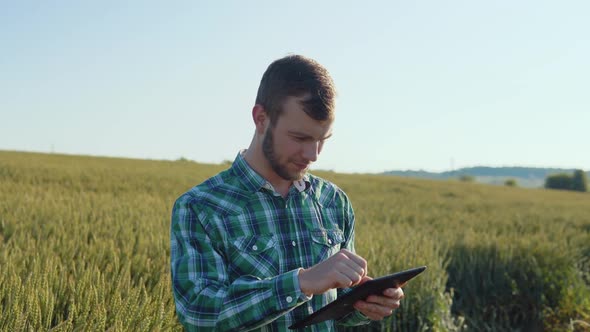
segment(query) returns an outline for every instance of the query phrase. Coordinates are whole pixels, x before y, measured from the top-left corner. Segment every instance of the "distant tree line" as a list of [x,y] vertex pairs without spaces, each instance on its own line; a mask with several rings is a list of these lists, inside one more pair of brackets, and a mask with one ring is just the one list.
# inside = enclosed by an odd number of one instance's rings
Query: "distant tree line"
[[504,183],[505,186],[514,187],[518,186],[517,185],[517,181],[516,180],[511,178],[512,179],[506,179]]
[[570,190],[584,192],[588,192],[587,185],[587,176],[583,170],[575,170],[572,176],[566,173],[562,173],[550,175],[546,177],[545,184],[545,188],[550,189]]

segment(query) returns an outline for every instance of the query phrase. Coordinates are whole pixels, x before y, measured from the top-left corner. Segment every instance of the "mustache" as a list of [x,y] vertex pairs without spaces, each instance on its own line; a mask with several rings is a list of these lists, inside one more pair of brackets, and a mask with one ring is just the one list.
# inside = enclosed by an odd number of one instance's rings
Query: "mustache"
[[290,161],[299,165],[303,165],[310,166],[313,162],[309,160],[301,160],[291,159]]

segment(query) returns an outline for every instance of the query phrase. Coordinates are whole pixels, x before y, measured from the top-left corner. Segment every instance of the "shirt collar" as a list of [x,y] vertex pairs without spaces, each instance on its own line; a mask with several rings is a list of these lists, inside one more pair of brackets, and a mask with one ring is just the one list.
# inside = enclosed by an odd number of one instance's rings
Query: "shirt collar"
[[[246,161],[244,157],[246,150],[241,150],[237,155],[232,165],[232,169],[246,187],[252,192],[256,192],[262,188],[264,188],[275,191],[271,183],[269,182],[253,169],[250,166]],[[299,192],[307,191],[311,187],[311,183],[309,179],[309,175],[305,174],[303,178],[293,182],[293,187]]]

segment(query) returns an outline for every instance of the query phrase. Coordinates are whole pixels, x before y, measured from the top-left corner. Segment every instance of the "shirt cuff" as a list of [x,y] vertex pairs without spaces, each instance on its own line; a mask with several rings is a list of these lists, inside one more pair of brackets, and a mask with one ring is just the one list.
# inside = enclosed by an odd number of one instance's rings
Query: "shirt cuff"
[[359,311],[358,310],[354,310],[354,311],[338,320],[337,324],[345,326],[356,326],[368,324],[372,321],[366,316]]
[[280,275],[275,280],[275,292],[277,295],[277,310],[285,310],[299,305],[310,300],[313,297],[309,297],[302,292],[300,287],[298,275],[300,269],[296,269]]

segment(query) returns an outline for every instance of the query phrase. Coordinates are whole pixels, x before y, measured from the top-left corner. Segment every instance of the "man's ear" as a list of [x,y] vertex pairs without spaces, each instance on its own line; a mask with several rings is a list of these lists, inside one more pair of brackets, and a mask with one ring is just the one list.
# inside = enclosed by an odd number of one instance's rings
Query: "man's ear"
[[267,122],[271,120],[270,119],[263,106],[258,104],[257,104],[253,107],[252,112],[252,117],[255,124],[256,130],[259,134],[263,134],[265,131],[267,124]]

